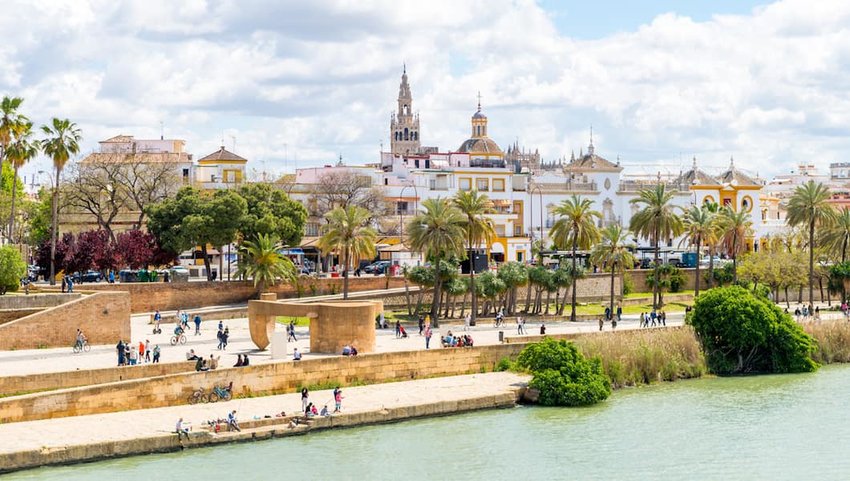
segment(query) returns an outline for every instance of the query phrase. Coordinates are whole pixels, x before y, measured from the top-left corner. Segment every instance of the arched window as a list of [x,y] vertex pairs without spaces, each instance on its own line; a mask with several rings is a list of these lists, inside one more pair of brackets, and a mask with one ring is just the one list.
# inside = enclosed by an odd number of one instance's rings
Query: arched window
[[406,129],[405,127],[403,136],[404,140],[409,140],[409,131],[407,127]]
[[404,105],[403,108],[403,114],[405,115],[409,115],[409,107],[408,105]]

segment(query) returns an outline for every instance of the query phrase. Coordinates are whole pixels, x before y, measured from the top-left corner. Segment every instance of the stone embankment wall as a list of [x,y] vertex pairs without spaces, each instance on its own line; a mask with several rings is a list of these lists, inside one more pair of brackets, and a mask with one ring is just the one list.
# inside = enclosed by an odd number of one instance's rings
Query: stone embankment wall
[[58,306],[49,308],[4,324],[0,325],[0,350],[25,349],[32,349],[48,347],[70,347],[74,345],[76,329],[81,327],[91,344],[110,344],[121,338],[130,339],[130,296],[124,292],[100,292],[95,294],[79,298]]
[[15,309],[26,309],[54,307],[70,301],[82,297],[81,293],[47,293],[45,294],[15,295],[8,295],[0,296],[0,310]]
[[129,366],[59,372],[0,377],[0,396],[7,396],[19,393],[28,393],[110,383],[126,380],[145,378],[185,372],[194,372],[194,362],[174,362]]
[[[635,292],[651,292],[652,288],[647,285],[646,278],[654,271],[651,269],[635,269],[627,271],[633,282]],[[695,273],[696,269],[682,268],[684,269],[680,269],[685,279],[685,281],[681,288],[682,291],[689,290],[693,290],[695,286]],[[701,267],[700,272],[702,277],[707,270],[707,269]],[[704,280],[701,283],[701,288],[705,288],[706,284]]]
[[[241,304],[258,297],[252,282],[232,281],[224,282],[199,282],[86,284],[78,288],[82,291],[125,291],[130,293],[132,313],[152,312],[157,309],[165,311],[220,305]],[[270,288],[269,292],[277,293],[279,299],[335,294],[342,293],[343,278],[317,278],[301,277],[297,284],[279,284]],[[404,280],[400,277],[365,276],[349,279],[349,291],[354,292],[404,287]]]
[[502,357],[518,355],[524,344],[506,344],[463,349],[440,349],[406,352],[398,352],[346,357],[337,356],[293,362],[282,362],[257,365],[246,368],[225,368],[214,371],[184,373],[24,395],[0,399],[0,419],[1,423],[152,408],[186,403],[189,395],[197,388],[234,383],[234,394],[265,394],[295,392],[302,386],[321,384],[349,385],[361,382],[374,383],[466,374],[491,370]]

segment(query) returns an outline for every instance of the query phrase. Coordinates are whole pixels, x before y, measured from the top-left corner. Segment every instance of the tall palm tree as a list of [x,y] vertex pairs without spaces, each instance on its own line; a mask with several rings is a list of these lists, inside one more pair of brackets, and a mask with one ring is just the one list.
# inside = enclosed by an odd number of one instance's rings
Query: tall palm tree
[[474,251],[481,243],[488,247],[495,234],[492,220],[486,215],[493,212],[491,201],[487,195],[479,193],[476,189],[469,191],[459,191],[453,199],[454,206],[459,209],[466,219],[463,227],[466,233],[467,249],[470,265],[470,289],[472,298],[471,319],[474,324],[478,312],[477,293],[475,287],[475,274]]
[[367,225],[372,215],[367,209],[353,205],[345,207],[338,207],[324,215],[327,221],[323,236],[319,239],[318,244],[323,253],[328,254],[334,251],[341,253],[343,258],[343,298],[348,299],[348,273],[352,259],[371,258],[375,255],[375,246],[377,238],[377,232]]
[[14,141],[6,148],[6,156],[14,170],[11,204],[11,210],[9,224],[9,238],[10,242],[16,241],[13,237],[16,206],[18,172],[21,167],[37,156],[40,146],[38,142],[31,139],[33,133],[32,129],[33,123],[28,121],[20,124],[14,135]]
[[715,234],[717,232],[715,216],[707,206],[699,206],[695,205],[686,211],[683,220],[686,238],[689,243],[694,246],[697,256],[697,261],[695,275],[695,290],[694,295],[696,298],[699,294],[701,277],[700,276],[700,262],[701,250],[703,243],[707,241],[710,243],[714,240]]
[[614,313],[615,279],[615,274],[622,274],[627,266],[634,266],[635,259],[630,249],[633,246],[627,241],[631,234],[628,230],[624,229],[618,224],[612,224],[601,231],[601,242],[596,245],[591,253],[590,260],[597,265],[604,265],[611,269],[610,298],[610,312]]
[[[551,235],[554,243],[561,248],[571,247],[572,253],[572,275],[576,275],[578,271],[576,263],[577,249],[588,250],[600,239],[600,234],[595,221],[602,218],[602,214],[592,209],[592,200],[584,199],[576,194],[565,200],[553,210],[554,215],[558,216],[558,220],[554,224],[551,231]],[[576,313],[577,282],[572,282],[572,304],[570,321],[576,321]]]
[[13,142],[15,136],[14,134],[21,124],[27,122],[27,118],[18,112],[23,100],[22,98],[4,96],[0,102],[0,171],[2,171],[2,162],[6,159],[8,146]]
[[423,254],[433,266],[435,273],[434,291],[431,312],[431,321],[434,326],[438,326],[439,306],[443,277],[441,264],[445,265],[447,260],[463,256],[465,232],[464,226],[467,219],[462,212],[447,199],[438,198],[426,200],[420,204],[422,209],[409,223],[407,230],[408,244],[413,249]]
[[255,286],[261,294],[265,292],[268,286],[274,286],[279,279],[287,281],[294,281],[297,275],[295,266],[289,258],[279,253],[283,247],[276,236],[265,234],[259,234],[255,240],[248,240],[243,242],[242,247],[245,257],[237,272],[241,276],[252,277]]
[[41,147],[44,153],[52,159],[55,172],[55,183],[52,195],[51,257],[50,272],[50,284],[55,286],[55,256],[57,237],[58,197],[60,176],[62,171],[72,155],[78,154],[80,149],[79,145],[82,139],[80,130],[74,123],[67,119],[53,118],[51,124],[42,126],[42,131],[48,137],[41,141]]
[[[664,184],[659,184],[654,187],[641,190],[638,197],[629,202],[642,207],[630,220],[630,230],[639,236],[652,242],[654,249],[654,278],[658,280],[658,270],[660,262],[660,240],[677,237],[683,233],[684,227],[681,218],[675,211],[679,208],[672,203],[675,192],[667,189]],[[658,309],[659,285],[657,281],[653,287],[653,308]]]
[[829,189],[822,184],[810,180],[805,184],[797,187],[788,203],[786,220],[790,226],[805,225],[808,229],[809,267],[809,302],[813,302],[814,260],[814,241],[816,228],[827,227],[833,223],[836,217],[836,211],[828,202],[830,195]]
[[[842,264],[846,263],[847,250],[850,243],[850,209],[843,207],[836,216],[835,222],[827,228],[823,232],[820,244],[826,246],[829,252],[834,256],[838,253]],[[842,302],[846,302],[846,289],[843,282],[841,283],[842,295]]]
[[721,241],[723,244],[727,254],[731,256],[733,265],[733,282],[737,282],[737,256],[744,251],[746,243],[746,238],[753,235],[752,221],[749,213],[742,211],[736,211],[727,206],[721,210],[719,221],[719,225],[722,229]]

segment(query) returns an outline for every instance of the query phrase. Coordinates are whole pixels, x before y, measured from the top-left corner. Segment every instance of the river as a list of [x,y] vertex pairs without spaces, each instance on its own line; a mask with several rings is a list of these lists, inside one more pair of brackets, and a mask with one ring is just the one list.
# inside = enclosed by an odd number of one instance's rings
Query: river
[[256,480],[287,479],[305,480],[496,479],[526,480],[579,479],[597,480],[766,479],[850,479],[850,420],[846,407],[850,394],[850,366],[826,367],[813,374],[700,379],[618,391],[607,401],[594,407],[577,409],[527,407],[413,421],[404,423],[331,431],[260,442],[198,449],[177,453],[134,457],[90,464],[33,470],[7,475],[4,480],[38,479],[68,481],[98,479],[144,480],[151,479],[201,480],[224,479]]

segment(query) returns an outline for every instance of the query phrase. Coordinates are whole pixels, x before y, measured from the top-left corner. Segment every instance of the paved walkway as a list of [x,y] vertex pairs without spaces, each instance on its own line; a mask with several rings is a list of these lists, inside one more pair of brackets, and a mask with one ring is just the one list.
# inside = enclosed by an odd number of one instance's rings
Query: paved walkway
[[[190,349],[205,357],[214,354],[221,357],[220,366],[233,366],[236,362],[237,354],[249,354],[252,364],[271,362],[270,350],[258,351],[250,339],[247,318],[221,321],[230,329],[230,340],[226,350],[217,350],[217,321],[204,321],[201,326],[201,334],[197,336],[189,332],[187,345],[170,346],[169,340],[175,324],[162,324],[162,334],[152,334],[148,314],[133,315],[131,322],[132,345],[138,347],[139,340],[150,340],[152,344],[157,344],[162,348],[161,362],[174,362],[185,360],[185,353]],[[73,354],[71,347],[63,348],[7,351],[0,351],[0,376],[20,375],[113,367],[117,364],[117,356],[114,345],[106,346],[93,346],[89,353]],[[409,338],[397,339],[394,334],[394,328],[376,331],[376,352],[392,352],[425,349],[424,338],[418,335],[417,329],[408,329]],[[516,318],[511,318],[507,326],[498,329],[493,327],[492,321],[484,322],[470,329],[476,345],[491,345],[499,343],[498,334],[501,330],[508,336],[517,335]],[[547,334],[592,332],[598,330],[598,323],[594,321],[571,322],[547,322]],[[300,326],[296,331],[297,341],[287,344],[289,354],[296,346],[305,358],[327,356],[327,354],[310,354],[309,349],[309,328]],[[638,323],[636,315],[624,316],[624,320],[618,324],[618,330],[635,329]],[[683,313],[672,314],[668,315],[668,326],[682,325]],[[529,320],[526,325],[526,334],[539,334],[539,321]],[[462,331],[462,326],[445,325],[437,331],[444,333],[449,330],[456,333]],[[430,345],[439,347],[438,333],[436,331]],[[605,330],[610,330],[610,325],[606,323]],[[285,326],[279,324],[278,329],[283,330]]]
[[[198,430],[208,420],[223,418],[232,410],[237,410],[237,417],[242,421],[280,413],[295,414],[301,411],[300,392],[282,395],[242,399],[210,404],[186,405],[152,409],[24,422],[0,425],[0,439],[14,442],[0,442],[0,453],[40,450],[70,446],[160,436],[174,436],[175,424],[181,416]],[[527,381],[529,377],[509,372],[503,372],[428,379],[347,388],[343,386],[343,413],[356,413],[426,404],[444,401],[454,401],[496,395],[511,391],[519,384]],[[310,401],[317,405],[319,409],[327,403],[331,412],[334,408],[331,391],[310,392]]]

